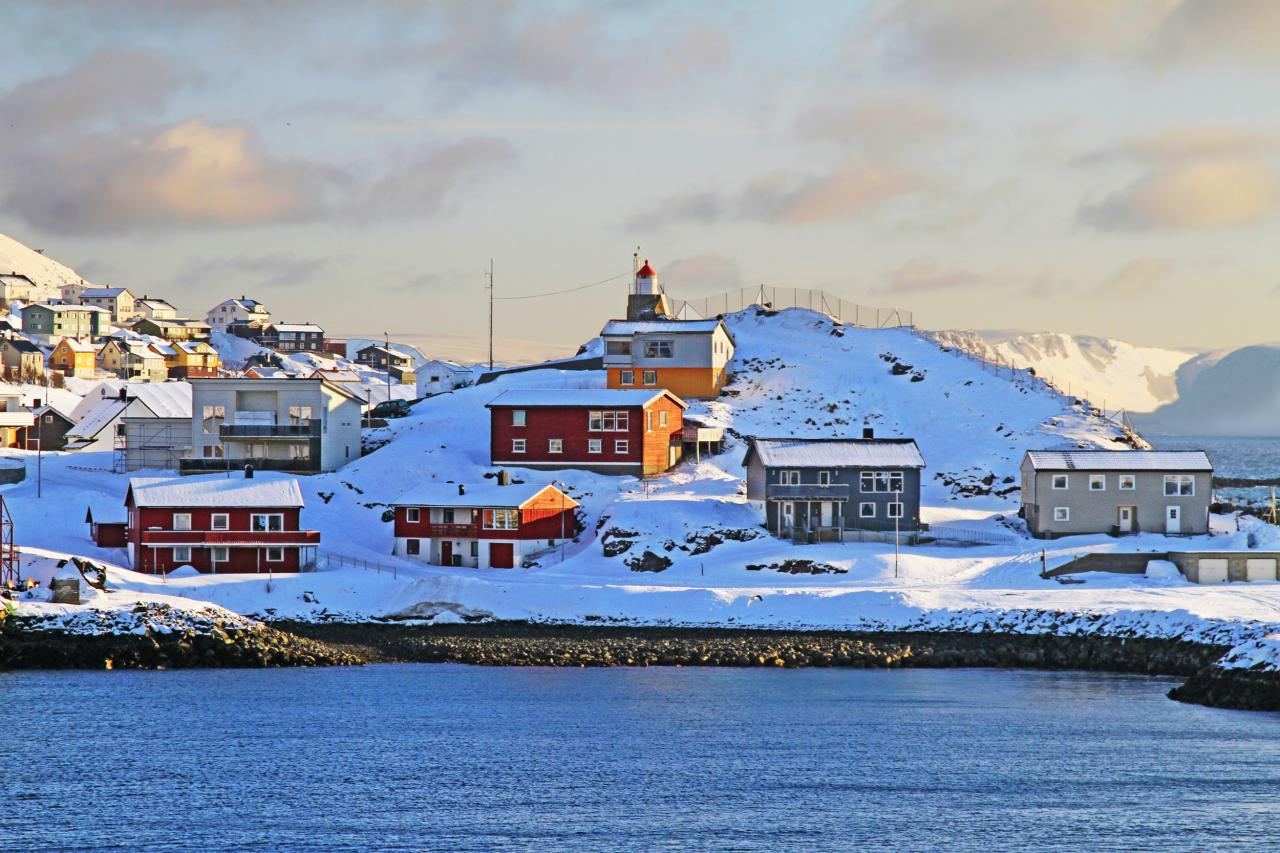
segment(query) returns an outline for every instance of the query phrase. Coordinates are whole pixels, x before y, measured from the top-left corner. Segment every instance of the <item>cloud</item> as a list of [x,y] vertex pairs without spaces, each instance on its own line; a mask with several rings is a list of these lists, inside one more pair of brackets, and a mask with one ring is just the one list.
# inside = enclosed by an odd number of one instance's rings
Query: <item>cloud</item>
[[[302,286],[311,283],[316,276],[333,262],[333,258],[299,257],[290,253],[272,253],[255,255],[239,255],[221,258],[206,259],[190,263],[175,278],[190,289],[215,284],[220,292],[243,292],[247,288],[282,288]],[[252,284],[245,285],[246,280]]]
[[1140,258],[1129,261],[1123,265],[1097,289],[1100,294],[1127,297],[1144,297],[1152,295],[1162,289],[1175,268],[1173,261],[1162,258]]
[[677,292],[680,296],[736,290],[745,286],[746,282],[738,262],[733,258],[713,253],[708,253],[679,259],[660,265],[659,273],[664,287]]
[[1082,223],[1103,230],[1139,230],[1162,229],[1197,231],[1215,230],[1257,223],[1275,214],[1280,187],[1275,171],[1263,163],[1247,160],[1204,160],[1158,167],[1126,187],[1080,209],[1078,217]]
[[727,194],[710,191],[694,192],[668,199],[655,208],[632,217],[630,225],[633,229],[648,230],[680,222],[752,221],[773,224],[806,224],[836,221],[863,215],[926,188],[923,176],[889,165],[850,162],[830,173],[813,175],[777,172],[755,179],[738,192]]
[[1174,129],[1124,140],[1116,144],[1088,152],[1072,161],[1075,166],[1092,166],[1118,162],[1135,162],[1145,165],[1174,163],[1208,159],[1253,158],[1265,158],[1280,152],[1280,135],[1246,132],[1233,129],[1209,127],[1191,127]]
[[881,284],[873,288],[873,292],[903,294],[944,291],[969,288],[982,282],[982,276],[967,270],[945,268],[931,261],[922,259],[909,259],[897,269],[887,274]]
[[803,114],[796,122],[795,131],[800,137],[831,141],[876,153],[895,152],[933,142],[952,133],[959,125],[957,118],[934,101],[917,96],[903,97],[869,97],[847,106],[825,105]]
[[378,219],[398,217],[429,217],[440,213],[456,201],[456,191],[475,184],[512,165],[516,159],[515,148],[505,140],[488,137],[476,137],[461,140],[428,152],[398,166],[370,188],[361,207],[362,214],[367,218]]

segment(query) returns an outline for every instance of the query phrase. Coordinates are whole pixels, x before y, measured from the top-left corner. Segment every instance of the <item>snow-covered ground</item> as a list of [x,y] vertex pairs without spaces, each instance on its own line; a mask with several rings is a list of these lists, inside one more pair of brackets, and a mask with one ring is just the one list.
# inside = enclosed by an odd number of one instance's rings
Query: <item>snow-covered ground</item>
[[[911,331],[851,329],[805,310],[767,315],[750,310],[727,318],[738,344],[734,379],[724,397],[692,405],[690,413],[723,425],[731,435],[857,435],[867,423],[881,436],[914,436],[926,459],[923,519],[935,526],[958,527],[991,544],[974,546],[861,543],[795,545],[767,536],[744,494],[741,439],[731,438],[724,454],[688,460],[667,475],[649,480],[575,472],[511,471],[519,481],[559,481],[582,505],[583,530],[576,543],[544,555],[529,569],[483,570],[427,566],[391,556],[392,525],[382,519],[390,501],[425,480],[474,482],[489,473],[487,402],[511,387],[603,387],[601,372],[538,370],[429,398],[373,436],[386,444],[335,473],[303,478],[303,526],[322,531],[321,570],[296,575],[159,578],[111,568],[112,592],[91,607],[125,606],[152,595],[178,597],[251,616],[320,619],[409,618],[447,620],[468,617],[656,624],[810,628],[991,630],[1157,636],[1243,644],[1280,630],[1280,582],[1201,587],[1171,577],[1091,574],[1070,585],[1040,578],[1041,558],[1052,568],[1088,551],[1229,549],[1280,548],[1280,530],[1248,519],[1215,518],[1215,535],[1190,539],[1148,534],[1117,540],[1104,536],[1075,537],[1044,543],[1028,538],[1017,512],[1016,469],[1024,449],[1070,445],[1124,448],[1116,427],[1023,375],[999,376]],[[99,520],[122,520],[126,476],[109,473],[109,454],[45,454],[40,499],[30,453],[30,477],[5,491],[21,544],[56,554],[78,554],[116,566],[127,564],[123,550],[98,550],[88,538],[86,507]],[[629,564],[648,551],[672,561],[662,572],[637,572]],[[778,569],[788,561],[812,561],[822,574],[790,574]],[[26,600],[20,606],[36,612],[54,605]]]

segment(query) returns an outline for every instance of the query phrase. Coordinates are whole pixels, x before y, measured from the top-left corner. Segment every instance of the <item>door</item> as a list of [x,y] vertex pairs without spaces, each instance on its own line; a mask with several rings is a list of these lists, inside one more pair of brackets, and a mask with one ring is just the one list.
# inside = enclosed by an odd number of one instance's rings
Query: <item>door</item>
[[1246,560],[1246,581],[1273,581],[1277,579],[1277,560],[1273,558],[1251,558]]
[[489,548],[490,568],[513,568],[514,564],[513,551],[513,543],[507,543],[491,542]]
[[441,565],[449,566],[453,565],[452,542],[453,541],[445,540],[441,542]]
[[794,524],[794,504],[790,502],[783,502],[781,505],[781,512],[780,527],[782,532],[790,532]]
[[1120,506],[1118,509],[1118,528],[1121,533],[1133,532],[1134,507],[1130,506]]
[[1166,506],[1166,534],[1179,534],[1181,531],[1181,525],[1180,521],[1181,515],[1181,508],[1178,506]]
[[833,510],[834,502],[822,502],[820,506],[820,523],[822,527],[832,527],[834,523],[834,514]]
[[1203,558],[1198,560],[1197,571],[1198,584],[1211,584],[1226,583],[1228,579],[1228,560],[1216,558]]

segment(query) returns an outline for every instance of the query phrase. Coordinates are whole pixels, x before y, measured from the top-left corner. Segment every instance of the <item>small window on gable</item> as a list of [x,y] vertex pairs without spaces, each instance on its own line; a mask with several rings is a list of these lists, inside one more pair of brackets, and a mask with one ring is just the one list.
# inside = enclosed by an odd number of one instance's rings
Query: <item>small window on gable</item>
[[1055,490],[1067,490],[1069,481],[1067,474],[1054,474],[1052,477],[1052,488]]

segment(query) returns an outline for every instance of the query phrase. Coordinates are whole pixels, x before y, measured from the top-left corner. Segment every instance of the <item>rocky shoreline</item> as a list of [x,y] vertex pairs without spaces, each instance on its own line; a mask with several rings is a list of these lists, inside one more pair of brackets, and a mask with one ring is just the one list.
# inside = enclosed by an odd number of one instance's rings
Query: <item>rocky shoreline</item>
[[0,671],[8,669],[255,667],[352,665],[389,662],[458,663],[486,666],[606,667],[643,666],[922,668],[968,667],[1098,671],[1187,677],[1186,683],[1169,691],[1172,699],[1217,707],[1280,711],[1280,673],[1220,668],[1213,665],[1229,647],[1162,639],[998,633],[805,631],[558,625],[517,622],[493,622],[443,625],[277,622],[265,627],[90,635],[51,631],[0,630]]

